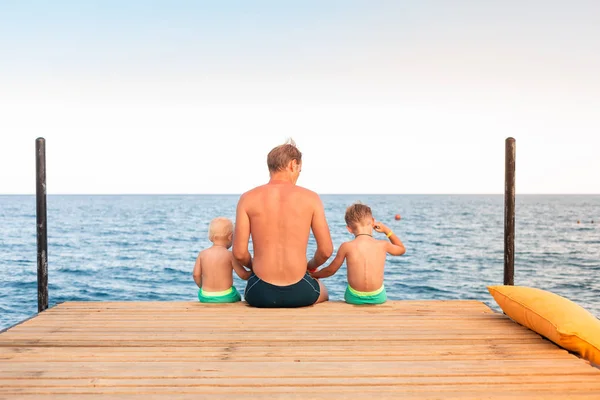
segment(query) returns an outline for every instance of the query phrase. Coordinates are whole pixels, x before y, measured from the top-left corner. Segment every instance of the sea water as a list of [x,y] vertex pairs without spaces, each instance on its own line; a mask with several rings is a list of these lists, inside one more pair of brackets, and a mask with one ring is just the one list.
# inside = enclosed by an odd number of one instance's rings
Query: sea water
[[[197,289],[191,275],[197,253],[210,245],[207,235],[208,222],[217,215],[234,219],[238,195],[162,195],[66,196],[50,195],[47,200],[48,216],[49,306],[66,301],[93,301],[197,300]],[[346,230],[344,219],[345,207],[358,200],[372,207],[375,217],[390,226],[404,242],[407,249],[405,256],[388,258],[384,277],[389,299],[477,299],[497,309],[485,286],[503,283],[503,195],[322,195],[335,248],[352,237]],[[600,317],[600,196],[549,196],[517,195],[516,212],[515,284],[532,286],[551,291],[573,300]],[[37,313],[35,196],[0,196],[0,330]],[[345,265],[336,275],[325,280],[332,300],[342,300],[346,282]],[[311,236],[307,257],[311,257],[315,249],[315,242]],[[235,276],[235,285],[243,294],[244,283]],[[393,220],[396,213],[403,217],[400,221]]]

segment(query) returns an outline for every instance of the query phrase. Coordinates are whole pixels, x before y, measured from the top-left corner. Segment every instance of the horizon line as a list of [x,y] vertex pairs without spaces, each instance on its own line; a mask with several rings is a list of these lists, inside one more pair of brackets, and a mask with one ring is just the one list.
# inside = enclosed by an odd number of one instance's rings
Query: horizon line
[[[244,193],[51,193],[46,196],[240,196]],[[317,193],[321,196],[339,196],[362,195],[391,196],[449,196],[453,195],[460,196],[502,196],[505,194],[495,192],[493,193]],[[600,193],[516,193],[516,196],[599,196]],[[0,193],[0,196],[36,196],[36,193]]]

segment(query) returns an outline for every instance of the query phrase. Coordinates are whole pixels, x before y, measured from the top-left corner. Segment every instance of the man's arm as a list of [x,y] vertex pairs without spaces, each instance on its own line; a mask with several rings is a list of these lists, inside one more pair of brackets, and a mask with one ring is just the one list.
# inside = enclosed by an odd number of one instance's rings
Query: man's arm
[[315,193],[315,204],[311,224],[311,228],[317,244],[317,248],[314,257],[308,262],[307,269],[310,271],[314,270],[326,262],[333,252],[333,244],[331,238],[330,233],[326,219],[323,205],[319,197]]
[[200,258],[200,253],[197,257],[193,271],[193,278],[195,282],[199,288],[202,286],[201,263]]
[[247,280],[249,279],[251,275],[251,271],[246,270],[242,265],[241,266],[233,256],[232,258],[232,266],[237,275],[243,280]]
[[343,263],[345,259],[346,255],[346,247],[344,242],[339,248],[336,256],[330,265],[318,271],[311,272],[311,276],[318,279],[321,278],[326,278],[331,276],[335,274],[339,270]]
[[238,263],[251,269],[252,269],[252,262],[248,247],[250,235],[250,220],[245,208],[245,195],[242,195],[238,203],[236,211],[236,218],[233,247],[232,252],[235,259]]
[[384,224],[380,222],[375,222],[374,229],[378,232],[385,233],[391,243],[386,243],[386,252],[391,255],[398,256],[404,255],[406,251],[405,247],[402,242],[394,232],[388,227]]

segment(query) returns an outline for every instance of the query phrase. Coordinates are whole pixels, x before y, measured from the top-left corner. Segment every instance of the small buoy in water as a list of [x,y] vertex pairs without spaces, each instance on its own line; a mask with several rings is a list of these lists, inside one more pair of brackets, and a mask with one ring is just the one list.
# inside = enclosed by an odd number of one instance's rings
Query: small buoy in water
[[401,218],[400,214],[396,214],[395,216],[395,220],[397,221],[401,220]]

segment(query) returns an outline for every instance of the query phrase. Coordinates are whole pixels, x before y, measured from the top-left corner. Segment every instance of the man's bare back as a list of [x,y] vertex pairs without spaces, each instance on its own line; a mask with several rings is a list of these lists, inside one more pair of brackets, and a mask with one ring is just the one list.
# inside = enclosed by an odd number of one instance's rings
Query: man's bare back
[[[308,305],[328,299],[327,291],[322,284],[307,274],[307,269],[314,269],[326,262],[333,250],[331,239],[322,203],[318,195],[312,191],[296,186],[301,167],[301,154],[292,143],[276,147],[269,153],[268,162],[271,178],[268,184],[252,189],[241,196],[237,207],[233,251],[234,257],[243,265],[252,268],[254,275],[249,279],[245,297],[249,304],[258,307],[295,307]],[[307,247],[311,228],[317,243],[317,251],[311,260],[307,261]],[[254,258],[249,254],[248,245],[251,235],[253,244]]]
[[254,255],[252,263],[253,271],[262,279],[275,285],[284,286],[298,282],[305,274],[307,270],[307,257],[306,252],[311,226],[315,222],[317,234],[321,234],[325,241],[328,233],[322,231],[327,228],[319,197],[313,192],[290,183],[280,182],[272,182],[247,192],[240,200],[239,207],[248,217],[250,224]]

